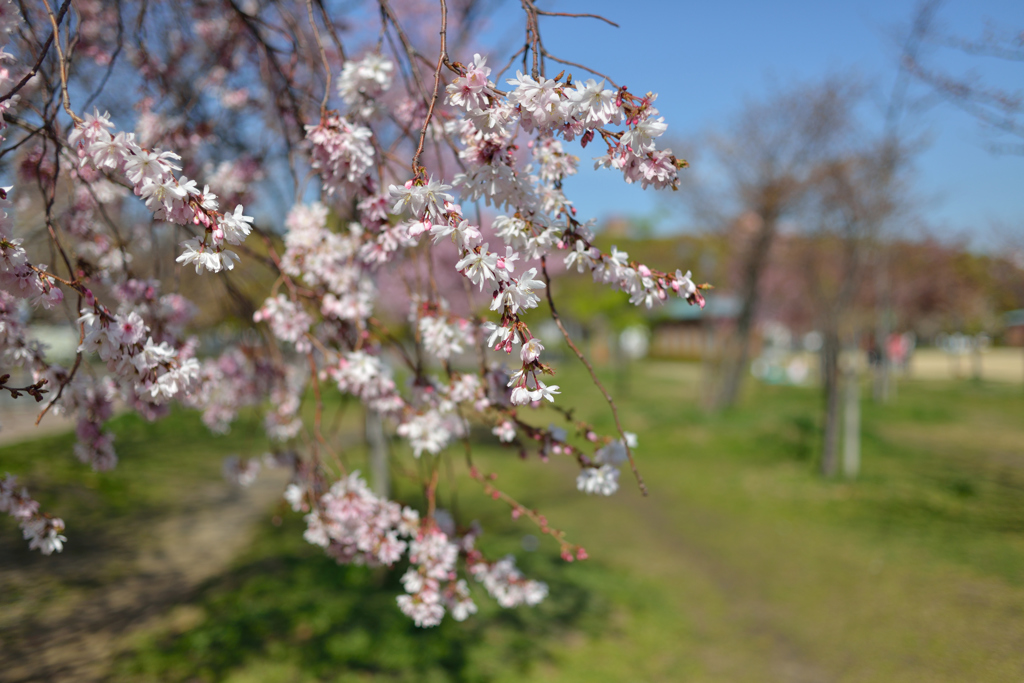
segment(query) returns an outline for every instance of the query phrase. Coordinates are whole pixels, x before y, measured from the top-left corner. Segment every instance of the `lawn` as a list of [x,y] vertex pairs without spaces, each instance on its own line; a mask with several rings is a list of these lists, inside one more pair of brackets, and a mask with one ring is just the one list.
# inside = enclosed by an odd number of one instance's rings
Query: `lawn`
[[[337,565],[301,539],[301,519],[276,504],[260,512],[225,568],[161,604],[162,616],[133,631],[117,652],[112,681],[347,681],[1021,681],[1024,672],[1024,393],[1019,386],[972,383],[906,383],[893,405],[864,404],[863,474],[856,483],[822,481],[816,474],[818,392],[794,387],[752,387],[740,409],[712,416],[698,408],[698,367],[654,362],[635,365],[626,381],[608,380],[629,390],[620,405],[627,428],[640,434],[639,462],[652,494],[644,499],[624,470],[623,489],[611,499],[586,497],[575,490],[572,463],[521,459],[513,452],[481,444],[476,458],[499,482],[588,549],[591,559],[567,565],[558,559],[556,544],[542,540],[526,520],[515,521],[464,476],[456,499],[445,486],[440,499],[466,519],[479,519],[487,532],[481,544],[492,556],[514,551],[524,571],[551,584],[550,599],[536,609],[500,610],[479,590],[480,614],[461,624],[448,621],[435,630],[416,630],[394,607],[398,573]],[[240,425],[241,441],[207,436],[193,415],[179,414],[155,426],[124,416],[116,427],[123,461],[113,474],[87,474],[69,455],[70,438],[60,437],[0,449],[0,470],[21,474],[69,525],[66,558],[35,558],[19,549],[13,524],[0,525],[3,577],[27,566],[45,587],[2,592],[5,615],[31,613],[91,587],[59,563],[125,545],[140,528],[196,505],[195,491],[217,491],[221,456],[264,448],[253,425]],[[586,387],[586,376],[565,362],[558,379],[567,402],[604,429],[612,424],[606,407]],[[0,617],[0,636],[17,643],[18,623]],[[119,576],[109,565],[89,577],[94,584]],[[47,474],[42,458],[63,463]]]

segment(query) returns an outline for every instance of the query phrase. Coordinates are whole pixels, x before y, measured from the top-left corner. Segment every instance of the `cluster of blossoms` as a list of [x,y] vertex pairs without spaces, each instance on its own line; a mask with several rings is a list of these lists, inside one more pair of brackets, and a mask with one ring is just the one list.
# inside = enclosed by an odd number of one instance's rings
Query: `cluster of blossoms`
[[510,555],[495,562],[487,562],[480,553],[473,551],[467,560],[468,569],[470,573],[502,607],[510,608],[522,605],[535,606],[545,599],[548,593],[548,585],[542,582],[525,578],[516,566],[514,557]]
[[[482,55],[467,65],[442,60],[456,76],[431,98],[392,91],[395,73],[420,81],[416,59],[401,68],[378,49],[341,65],[335,89],[327,88],[318,116],[296,92],[317,80],[301,58],[285,64],[267,52],[268,73],[286,81],[279,91],[231,78],[252,59],[235,38],[234,26],[267,26],[259,3],[249,3],[230,18],[203,11],[191,29],[215,61],[193,88],[206,94],[190,113],[166,112],[151,98],[138,103],[136,132],[117,131],[108,114],[73,115],[69,133],[26,151],[19,170],[48,200],[46,225],[59,224],[73,246],[56,269],[32,262],[8,214],[7,189],[0,191],[0,364],[29,370],[36,384],[57,390],[52,409],[77,415],[77,456],[100,471],[116,466],[112,434],[104,428],[118,402],[152,420],[165,414],[172,399],[199,410],[211,431],[225,434],[244,409],[260,409],[265,433],[279,454],[262,460],[235,456],[224,461],[224,477],[246,487],[266,465],[293,469],[284,499],[306,518],[305,538],[342,563],[394,566],[408,561],[397,606],[419,626],[436,626],[447,613],[459,621],[478,611],[470,590],[474,580],[503,607],[534,606],[547,597],[548,585],[523,577],[511,556],[491,562],[475,547],[477,534],[434,507],[440,454],[459,439],[471,450],[475,425],[524,457],[569,457],[578,464],[577,489],[588,494],[611,495],[636,439],[629,432],[601,436],[561,407],[534,317],[550,292],[552,262],[625,292],[632,304],[650,307],[674,294],[702,306],[701,288],[679,269],[673,275],[630,260],[614,246],[608,254],[594,245],[593,222],[579,220],[562,184],[580,168],[569,143],[605,145],[594,166],[619,170],[628,184],[676,189],[683,164],[657,143],[667,128],[651,93],[641,98],[602,82],[519,73],[500,91]],[[193,123],[209,105],[248,133],[255,119],[277,125],[295,178],[295,198],[280,229],[264,232],[260,260],[277,281],[227,279],[221,284],[237,299],[266,283],[256,299],[239,307],[264,333],[239,335],[215,356],[199,360],[199,342],[184,331],[195,308],[179,294],[160,294],[162,281],[137,274],[152,261],[162,222],[189,234],[176,263],[216,273],[233,270],[255,219],[244,214],[261,179],[275,180],[266,156],[223,161],[200,147],[216,137],[214,122]],[[356,399],[417,457],[429,506],[424,514],[374,493],[356,471],[332,481],[320,451],[334,450],[321,429],[324,385]],[[46,361],[46,349],[31,340],[24,324],[28,306],[56,307],[69,293],[80,301],[70,313],[82,338],[71,369]],[[18,517],[33,548],[61,550],[63,522],[37,514],[38,506],[8,480],[0,480],[0,508]],[[79,49],[98,64],[117,57],[101,46],[120,14],[90,0],[82,5],[80,21],[91,30]],[[186,41],[172,40],[166,57],[134,50],[135,68],[159,89],[189,62]],[[565,559],[585,559],[585,553],[470,465],[473,480],[558,541]],[[122,205],[133,195],[151,221],[119,232],[110,215],[132,222]],[[535,427],[525,412],[556,410],[578,429]],[[395,158],[416,148],[410,173]],[[54,199],[65,178],[70,188],[66,205]],[[181,171],[211,178],[202,190]],[[317,178],[318,197],[303,178]],[[0,68],[0,88],[13,79]],[[481,216],[481,204],[499,215]],[[444,172],[456,160],[459,172]]]
[[[90,290],[83,287],[76,288],[87,308],[82,308],[78,322],[81,334],[80,354],[95,354],[106,363],[110,376],[99,380],[79,374],[75,375],[59,365],[46,362],[44,347],[28,338],[28,332],[17,314],[16,300],[50,307],[62,301],[64,295],[45,265],[31,264],[20,240],[12,238],[12,223],[6,189],[0,190],[0,288],[0,360],[8,367],[30,367],[35,382],[44,381],[50,387],[63,387],[62,402],[54,412],[74,411],[78,412],[76,455],[98,470],[111,469],[116,463],[112,435],[103,431],[102,425],[112,414],[113,396],[120,390],[128,403],[144,414],[155,414],[156,406],[183,395],[194,384],[199,367],[188,348],[176,347],[176,334],[190,314],[190,305],[176,293],[158,297],[159,283],[130,279],[125,281],[111,293],[123,303],[116,314],[97,301]],[[161,325],[154,334],[143,315]]]
[[136,311],[114,315],[96,303],[92,308],[82,310],[78,321],[83,330],[83,340],[79,348],[80,353],[93,353],[106,363],[110,374],[135,387],[139,395],[154,403],[161,403],[187,392],[191,384],[198,378],[200,366],[195,358],[186,357],[166,342],[156,343],[150,333],[150,329]]
[[450,314],[448,302],[443,299],[436,304],[413,302],[410,321],[417,325],[421,342],[428,353],[442,361],[446,361],[472,347],[476,336],[475,326],[469,320]]
[[638,441],[635,434],[626,431],[624,440],[616,440],[598,449],[590,460],[590,466],[582,468],[577,478],[577,489],[589,494],[611,495],[617,491],[619,487],[618,479],[620,472],[617,466],[627,460],[626,446],[632,449],[637,447]]
[[[560,249],[567,250],[566,266],[593,272],[595,281],[611,284],[628,293],[632,303],[650,306],[674,292],[695,304],[703,301],[689,274],[667,274],[630,261],[624,252],[603,253],[591,244],[589,229],[572,218],[574,211],[560,190],[563,178],[576,172],[577,161],[553,135],[568,140],[600,130],[619,159],[630,156],[627,177],[658,186],[675,186],[677,166],[669,151],[657,151],[652,140],[665,131],[650,98],[640,101],[589,82],[571,88],[519,75],[507,99],[487,79],[489,70],[480,55],[447,89],[449,103],[468,110],[467,118],[452,120],[447,129],[464,144],[459,154],[467,170],[454,178],[464,197],[514,211],[494,219],[491,230],[505,244],[493,251],[483,229],[466,218],[446,183],[424,177],[389,186],[391,223],[382,222],[377,184],[369,175],[373,159],[370,129],[334,114],[308,130],[314,169],[319,171],[327,194],[358,201],[364,218],[340,233],[326,228],[328,211],[321,204],[297,205],[289,216],[284,263],[290,275],[325,290],[323,315],[366,330],[375,293],[367,274],[420,244],[421,237],[450,241],[457,251],[456,269],[477,292],[490,292],[490,308],[500,319],[476,324],[450,313],[446,300],[434,296],[412,300],[409,318],[425,353],[445,364],[477,343],[509,353],[519,345],[520,368],[509,374],[488,371],[483,378],[456,372],[450,383],[419,376],[408,399],[399,390],[380,348],[358,348],[340,352],[324,373],[344,392],[359,397],[368,407],[394,419],[397,434],[407,439],[416,457],[438,454],[469,427],[456,408],[464,402],[482,415],[497,415],[493,432],[503,443],[517,442],[517,422],[509,407],[553,401],[560,389],[539,379],[551,369],[540,360],[545,346],[529,329],[521,315],[536,307],[547,284],[537,266],[525,267]],[[362,549],[353,539],[342,543],[344,558],[363,557],[371,545],[387,554],[374,560],[389,565],[406,537],[413,568],[402,578],[408,594],[400,597],[401,608],[422,626],[437,623],[447,608],[458,618],[474,610],[464,583],[452,580],[458,547],[435,524],[413,537],[389,532],[398,523],[395,511],[383,516],[375,502],[359,524],[364,536]],[[608,440],[589,458],[567,443],[563,429],[531,434],[542,441],[544,458],[550,453],[576,454],[582,465],[577,484],[580,491],[610,495],[618,488],[619,466],[636,440]],[[467,568],[502,605],[535,604],[546,594],[546,586],[523,579],[508,559],[491,564],[476,556]],[[375,55],[346,65],[339,88],[354,120],[367,120],[366,92],[384,93],[393,70]],[[521,169],[517,166],[516,121],[539,137],[529,144],[534,163]],[[296,342],[296,328],[309,329],[306,318],[292,307],[287,325],[272,322],[272,330],[281,341]],[[311,513],[313,535],[322,545],[328,537],[319,513]],[[374,500],[362,485],[345,499]],[[626,122],[627,129],[616,136],[601,129]],[[671,158],[671,175],[656,170]]]
[[19,490],[15,476],[8,474],[0,480],[0,511],[8,514],[16,519],[23,532],[24,538],[29,541],[29,549],[38,549],[45,555],[61,551],[67,539],[61,533],[65,527],[63,520],[39,512],[39,503],[31,498],[24,486]]
[[225,244],[240,245],[251,232],[253,218],[243,214],[243,207],[237,204],[233,212],[220,211],[218,197],[206,186],[200,191],[196,181],[173,175],[182,168],[174,163],[182,158],[174,152],[147,149],[137,144],[134,133],[124,131],[113,133],[115,127],[107,113],[101,115],[96,111],[77,123],[67,141],[77,152],[82,166],[87,164],[97,171],[126,180],[156,218],[180,225],[202,226],[204,231],[201,237],[182,242],[184,251],[176,260],[186,265],[195,264],[197,274],[204,269],[214,272],[233,269],[238,255],[225,248]]
[[[570,141],[579,135],[585,145],[597,130],[608,144],[608,155],[598,159],[598,164],[623,170],[628,183],[638,179],[644,186],[677,187],[679,165],[670,150],[656,150],[655,139],[667,129],[662,118],[655,119],[654,94],[638,100],[622,89],[616,93],[591,80],[575,83],[575,89],[555,80],[518,75],[508,83],[515,87],[503,102],[497,95],[494,84],[487,80],[490,70],[478,54],[472,67],[448,87],[449,103],[468,109],[468,118],[451,128],[465,146],[459,154],[469,169],[455,177],[454,184],[463,189],[467,200],[483,199],[497,208],[516,208],[515,214],[498,216],[493,226],[506,245],[529,260],[542,258],[556,248],[570,251],[565,258],[565,267],[592,271],[595,281],[608,283],[628,293],[632,304],[651,306],[666,299],[670,291],[693,303],[703,304],[703,298],[688,273],[667,274],[628,260],[628,255],[613,248],[608,255],[593,247],[588,229],[571,218],[575,212],[561,191],[561,181],[576,172],[576,157],[565,153],[556,135]],[[517,121],[537,134],[537,142],[529,143],[537,167],[516,168],[514,125]],[[619,133],[608,132],[603,126],[625,123],[627,128]],[[486,252],[466,263],[488,260]],[[555,227],[560,216],[565,216],[565,226]],[[513,335],[510,329],[503,342]]]
[[398,604],[401,610],[419,626],[434,626],[441,622],[447,605],[456,620],[462,621],[477,610],[469,595],[468,588],[464,580],[458,579],[455,570],[460,548],[450,541],[448,535],[437,526],[423,524],[408,548],[411,566],[402,577],[402,583],[407,594],[398,596]]
[[88,386],[77,391],[76,403],[78,404],[79,414],[76,426],[76,436],[78,440],[74,448],[75,455],[81,462],[90,464],[95,471],[106,471],[114,468],[117,463],[117,456],[113,446],[114,434],[103,429],[103,424],[113,416],[115,392],[113,382],[108,382],[98,386]]
[[217,434],[229,433],[232,424],[241,409],[260,404],[269,394],[272,386],[277,386],[279,377],[270,365],[255,358],[243,348],[231,346],[215,359],[207,360],[202,364],[196,389],[187,397],[186,405],[203,410],[202,420],[210,431]]
[[446,414],[436,409],[429,408],[423,412],[412,412],[397,428],[396,432],[401,436],[407,439],[412,447],[414,456],[418,458],[425,452],[436,455],[445,449],[454,438],[464,436],[468,430],[462,420],[457,416],[451,413]]
[[328,208],[318,202],[311,204],[299,204],[292,208],[285,221],[287,231],[284,237],[285,251],[281,260],[281,269],[287,275],[313,287],[323,288],[324,294],[320,308],[324,318],[353,323],[364,321],[371,315],[376,288],[373,281],[354,259],[359,251],[364,230],[359,223],[349,223],[346,235],[327,229]]
[[347,196],[362,184],[370,182],[367,172],[372,168],[375,152],[370,141],[373,134],[369,128],[351,122],[336,114],[330,114],[316,125],[306,126],[307,139],[311,146],[312,168],[319,172],[325,192],[329,195]]
[[414,535],[419,525],[418,513],[391,501],[380,499],[371,492],[357,471],[335,482],[319,499],[313,511],[306,515],[306,540],[324,548],[341,562],[392,565],[401,558],[408,546],[404,539]]
[[[562,157],[560,148],[549,141],[554,134],[570,142],[579,137],[585,147],[598,133],[607,144],[607,153],[596,160],[595,168],[606,167],[622,171],[626,183],[640,182],[645,189],[650,185],[658,189],[679,187],[678,170],[682,166],[669,149],[658,150],[655,142],[668,128],[653,105],[657,95],[649,94],[642,98],[633,97],[624,87],[615,92],[592,79],[582,82],[562,81],[518,73],[507,83],[514,88],[504,99],[499,96],[494,83],[488,80],[490,69],[479,55],[475,55],[473,65],[464,69],[464,74],[449,85],[447,91],[450,104],[467,110],[467,119],[478,131],[471,153],[462,158],[502,155],[492,147],[500,147],[501,138],[510,139],[510,128],[517,122],[527,131],[535,133],[547,158],[562,169],[554,175],[569,175],[574,164]],[[470,186],[479,186],[479,177],[468,173],[463,182]],[[605,127],[623,125],[625,130],[613,133]],[[495,180],[500,175],[514,187],[510,174],[494,174]]]
[[338,93],[351,112],[362,119],[369,119],[377,112],[381,98],[391,87],[394,66],[392,62],[378,53],[368,53],[361,61],[349,61],[344,64],[338,83]]
[[13,297],[50,308],[60,303],[63,299],[63,293],[52,278],[47,276],[45,264],[30,264],[28,255],[22,245],[24,240],[14,237],[12,216],[7,211],[12,207],[8,195],[13,187],[0,188],[0,291],[6,292]]
[[226,457],[223,463],[222,470],[225,480],[243,488],[251,486],[257,479],[261,469],[261,464],[260,460],[253,458],[241,458],[236,455]]
[[105,363],[109,374],[99,382],[92,382],[78,375],[69,380],[60,366],[52,366],[44,373],[55,387],[65,385],[67,399],[63,401],[63,409],[76,409],[78,414],[76,456],[98,470],[112,469],[117,461],[113,446],[113,434],[103,431],[102,425],[113,415],[114,401],[119,398],[136,411],[151,419],[166,414],[168,402],[172,400],[188,401],[193,390],[198,388],[201,371],[200,362],[194,357],[195,341],[181,342],[184,326],[194,313],[194,307],[178,294],[160,295],[158,281],[128,279],[111,292],[121,302],[116,313],[101,304],[86,290],[85,302],[92,305],[81,310],[78,320],[82,337],[77,353],[89,358],[95,356]]
[[255,312],[253,316],[254,322],[267,321],[276,337],[281,340],[294,344],[297,352],[304,353],[310,351],[312,347],[306,336],[313,321],[311,317],[297,304],[289,299],[283,293],[266,300],[262,308]]
[[[410,565],[401,580],[406,593],[397,597],[398,607],[419,626],[438,625],[447,611],[459,622],[477,611],[466,581],[458,577],[458,559],[465,555],[467,572],[482,583],[488,592],[504,607],[539,603],[547,593],[546,584],[525,579],[515,568],[511,558],[489,564],[473,546],[476,531],[471,531],[456,541],[453,520],[442,510],[429,519],[421,519],[418,511],[373,494],[357,471],[335,483],[315,501],[306,516],[305,540],[323,548],[340,563],[393,566],[406,556]],[[311,495],[309,488],[294,482],[286,494],[295,510],[305,510]],[[240,460],[231,459],[231,469],[240,472]]]
[[337,365],[328,368],[326,374],[336,381],[340,391],[357,396],[373,408],[382,412],[391,412],[402,407],[404,403],[399,395],[389,366],[382,362],[380,358],[363,351],[352,351],[339,357]]

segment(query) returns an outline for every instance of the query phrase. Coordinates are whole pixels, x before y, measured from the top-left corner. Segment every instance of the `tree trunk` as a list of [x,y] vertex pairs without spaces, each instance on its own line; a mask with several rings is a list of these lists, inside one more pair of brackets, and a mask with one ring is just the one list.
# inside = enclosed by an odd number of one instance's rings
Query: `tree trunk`
[[881,403],[888,403],[891,399],[891,390],[893,362],[889,352],[889,338],[892,332],[892,319],[891,296],[888,274],[888,263],[884,260],[888,257],[881,254],[876,283],[876,291],[879,301],[877,312],[877,322],[875,344],[879,354],[879,362],[874,368],[874,384],[873,388],[874,400]]
[[715,404],[721,409],[732,407],[737,402],[749,358],[751,333],[760,302],[760,281],[776,231],[777,215],[770,211],[764,211],[761,216],[762,224],[745,264],[743,285],[740,292],[742,306],[736,321],[736,327],[729,353],[723,362],[723,381]]
[[971,340],[972,362],[972,373],[974,381],[981,381],[983,378],[983,357],[982,350],[981,335],[975,335]]
[[386,498],[390,496],[390,476],[388,458],[388,449],[383,427],[383,421],[378,411],[366,408],[365,430],[369,453],[369,467],[373,492],[379,496]]
[[835,323],[830,321],[824,333],[824,341],[822,349],[822,370],[825,407],[825,417],[821,466],[823,476],[832,478],[838,471],[838,448],[840,427],[839,420],[839,358],[840,346],[838,333],[835,327]]
[[722,358],[716,356],[714,323],[710,320],[706,320],[702,350],[701,395],[703,408],[710,410],[716,408],[716,379]]
[[859,475],[860,461],[860,437],[861,425],[860,402],[860,385],[858,369],[855,362],[850,362],[845,373],[844,408],[843,469],[844,476],[848,479],[854,479]]

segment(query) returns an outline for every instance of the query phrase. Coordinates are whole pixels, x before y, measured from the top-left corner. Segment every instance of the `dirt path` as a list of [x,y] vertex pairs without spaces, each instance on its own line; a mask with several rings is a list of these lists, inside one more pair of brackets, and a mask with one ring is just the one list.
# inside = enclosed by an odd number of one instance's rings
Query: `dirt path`
[[[738,519],[677,500],[668,504],[638,499],[630,501],[628,515],[635,518],[633,538],[622,543],[660,548],[660,566],[647,565],[634,571],[666,581],[673,587],[664,593],[689,623],[680,627],[680,642],[688,641],[688,651],[679,650],[677,660],[698,660],[700,673],[684,679],[694,681],[807,683],[907,681],[1023,681],[1024,672],[1024,589],[946,562],[931,565],[916,550],[881,550],[852,535],[827,538],[795,521]],[[651,557],[653,553],[637,549],[636,557]]]
[[[544,510],[553,520],[572,516],[569,506],[586,506],[587,529],[600,529],[604,551],[593,556],[616,567],[631,582],[644,585],[644,600],[590,644],[580,643],[576,652],[561,652],[564,662],[530,679],[545,683],[563,680],[568,670],[579,680],[685,681],[689,683],[948,683],[970,681],[1021,683],[1024,671],[1024,588],[964,566],[934,558],[926,548],[882,543],[870,535],[784,516],[756,514],[757,503],[750,509],[716,505],[714,501],[671,488],[672,476],[648,462],[649,499],[627,488],[613,501],[548,501]],[[588,535],[577,529],[575,541]]]
[[139,537],[137,549],[130,548],[134,539],[123,539],[124,546],[112,554],[99,551],[84,559],[85,566],[76,566],[54,586],[52,582],[36,585],[32,567],[0,568],[0,600],[7,593],[19,601],[10,607],[28,602],[36,607],[35,613],[0,616],[0,682],[9,683],[45,682],[49,683],[102,681],[114,659],[141,632],[166,623],[176,605],[185,603],[203,581],[224,570],[251,537],[253,526],[265,517],[268,507],[279,498],[288,477],[284,471],[265,471],[249,489],[237,490],[224,483],[211,483],[195,491],[184,512],[158,522],[155,528],[133,530]]
[[14,406],[9,402],[2,402],[0,406],[0,445],[12,443],[73,429],[75,425],[74,419],[70,417],[56,414],[47,414],[37,426],[35,422],[44,404],[37,404],[41,407],[36,409],[34,403],[30,411],[21,406]]
[[[755,671],[754,680],[793,683],[824,683],[836,680],[818,660],[816,654],[797,641],[780,624],[780,605],[774,604],[751,579],[749,566],[737,565],[702,543],[699,536],[734,536],[727,522],[706,510],[689,509],[684,524],[673,521],[665,506],[632,497],[630,509],[638,519],[637,525],[648,530],[675,567],[668,573],[678,580],[684,573],[693,577],[710,600],[703,603],[689,598],[685,607],[691,611],[690,618],[701,630],[702,640],[710,645],[698,653],[706,672],[713,680],[732,681],[746,680]],[[744,647],[727,654],[729,643],[746,643]]]

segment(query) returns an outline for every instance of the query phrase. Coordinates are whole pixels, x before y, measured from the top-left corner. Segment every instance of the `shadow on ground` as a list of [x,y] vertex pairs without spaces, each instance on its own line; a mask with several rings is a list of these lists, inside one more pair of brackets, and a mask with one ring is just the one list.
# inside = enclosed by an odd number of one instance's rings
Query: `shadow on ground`
[[254,548],[234,569],[205,583],[194,602],[203,614],[197,623],[183,632],[159,635],[117,662],[117,680],[205,681],[250,680],[246,672],[263,671],[257,680],[263,680],[268,665],[280,672],[280,680],[293,680],[289,673],[318,680],[361,679],[404,681],[487,681],[512,669],[524,672],[553,655],[545,644],[568,632],[600,631],[608,608],[598,595],[577,582],[567,580],[558,559],[534,554],[521,562],[524,571],[551,584],[550,596],[540,607],[501,610],[479,589],[474,596],[482,612],[462,624],[447,617],[438,628],[419,629],[397,609],[396,596],[403,592],[399,580],[403,570],[339,565],[302,541],[301,521],[293,518],[277,529],[268,524],[260,534]]

